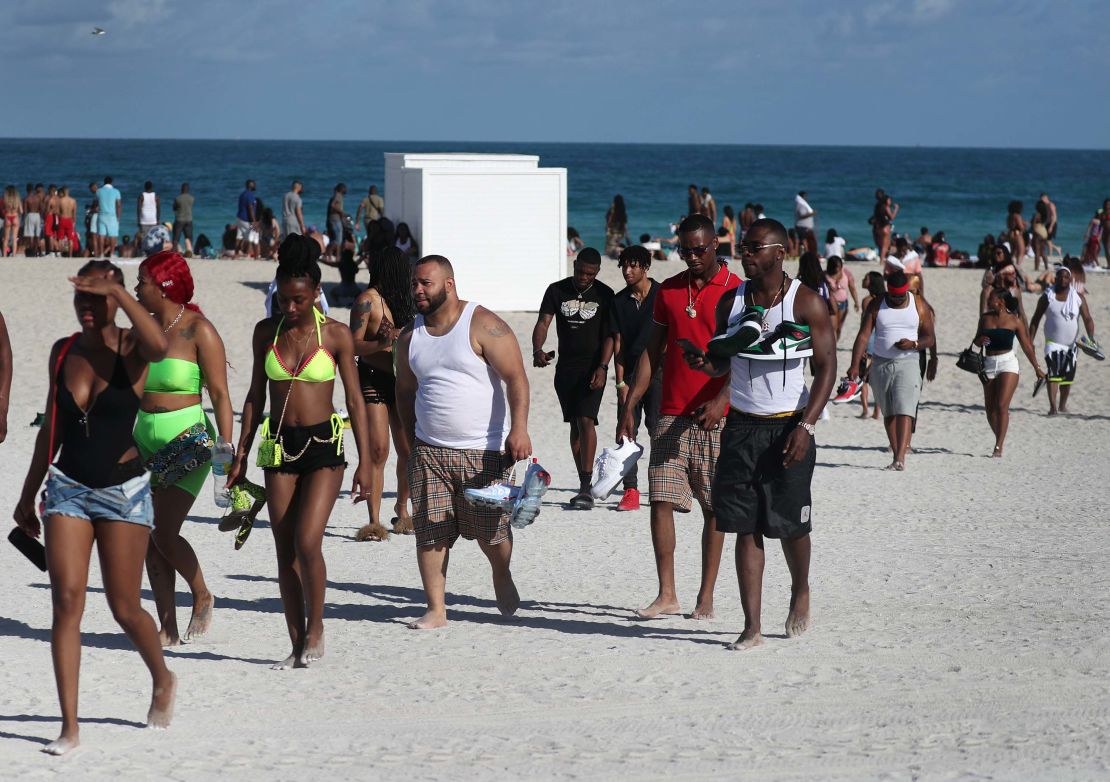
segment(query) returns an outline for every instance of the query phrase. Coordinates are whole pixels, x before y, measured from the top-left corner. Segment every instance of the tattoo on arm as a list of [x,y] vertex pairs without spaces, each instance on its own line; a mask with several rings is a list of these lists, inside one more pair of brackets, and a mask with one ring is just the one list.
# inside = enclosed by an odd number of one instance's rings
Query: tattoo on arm
[[356,304],[355,311],[361,313],[368,313],[372,311],[373,307],[372,303],[368,301],[364,301]]
[[497,338],[505,336],[511,333],[511,330],[505,322],[499,318],[496,318],[493,322],[486,326],[486,332],[489,336]]

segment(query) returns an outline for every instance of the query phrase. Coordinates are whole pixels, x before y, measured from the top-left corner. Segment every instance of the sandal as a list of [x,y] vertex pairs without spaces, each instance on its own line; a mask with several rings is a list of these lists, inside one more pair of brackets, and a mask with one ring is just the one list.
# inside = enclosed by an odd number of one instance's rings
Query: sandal
[[378,542],[383,542],[388,540],[390,532],[379,523],[372,522],[365,525],[358,530],[355,537],[356,541],[363,542],[369,541]]
[[231,500],[230,510],[221,520],[218,526],[219,531],[226,532],[240,528],[244,521],[249,518],[252,524],[255,518],[265,503],[265,488],[245,480],[229,489],[229,493]]
[[394,534],[410,535],[414,534],[414,529],[411,515],[405,515],[403,518],[399,517],[392,517],[391,524]]

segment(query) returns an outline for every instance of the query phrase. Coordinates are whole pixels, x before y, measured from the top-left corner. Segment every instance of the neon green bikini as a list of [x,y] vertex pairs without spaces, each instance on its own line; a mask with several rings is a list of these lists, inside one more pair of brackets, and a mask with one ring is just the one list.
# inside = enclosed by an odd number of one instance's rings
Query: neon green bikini
[[[147,459],[196,423],[204,423],[210,435],[215,439],[216,435],[215,429],[199,403],[182,409],[168,412],[152,413],[139,410],[133,435],[143,459]],[[200,395],[203,382],[201,370],[196,362],[175,358],[166,358],[150,365],[143,393]],[[210,463],[206,462],[177,482],[175,486],[188,492],[195,498],[200,492],[210,471]]]
[[336,373],[336,363],[334,358],[322,344],[321,325],[327,318],[318,310],[313,308],[318,344],[316,350],[304,360],[299,368],[294,372],[287,367],[277,350],[277,344],[284,318],[278,323],[272,345],[265,358],[265,371],[268,378],[274,381],[298,381],[318,383],[334,380]]

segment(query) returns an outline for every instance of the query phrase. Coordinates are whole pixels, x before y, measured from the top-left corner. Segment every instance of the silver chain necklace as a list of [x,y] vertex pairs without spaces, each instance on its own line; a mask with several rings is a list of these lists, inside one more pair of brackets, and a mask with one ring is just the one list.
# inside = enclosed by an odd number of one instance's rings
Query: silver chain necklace
[[170,324],[163,329],[164,334],[169,332],[180,320],[183,315],[185,308],[184,304],[182,304],[178,314],[177,315]]

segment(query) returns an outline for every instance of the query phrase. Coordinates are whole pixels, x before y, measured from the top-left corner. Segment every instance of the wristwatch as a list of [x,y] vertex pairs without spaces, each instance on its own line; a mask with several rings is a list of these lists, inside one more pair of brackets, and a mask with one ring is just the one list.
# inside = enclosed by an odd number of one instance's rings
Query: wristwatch
[[798,425],[798,426],[808,432],[809,436],[815,436],[815,425],[802,420]]

